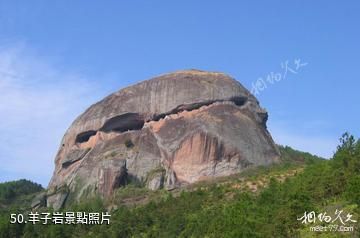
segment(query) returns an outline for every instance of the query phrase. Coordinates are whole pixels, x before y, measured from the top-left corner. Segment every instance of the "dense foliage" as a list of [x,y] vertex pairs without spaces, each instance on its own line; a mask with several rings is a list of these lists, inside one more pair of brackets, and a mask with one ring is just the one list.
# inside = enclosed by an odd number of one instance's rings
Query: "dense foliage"
[[0,203],[3,204],[7,204],[12,203],[17,199],[22,196],[32,194],[40,191],[44,189],[42,187],[40,184],[34,183],[25,179],[21,179],[21,180],[2,183],[0,183]]
[[[316,235],[320,237],[359,236],[359,222],[353,224],[355,229],[352,233],[341,232],[333,233],[329,232],[315,233],[297,219],[303,215],[305,211],[311,211],[332,213],[336,207],[354,215],[353,219],[359,220],[360,194],[360,141],[345,133],[334,157],[330,160],[323,160],[315,158],[308,154],[303,159],[308,163],[292,175],[280,180],[273,176],[275,170],[282,172],[292,169],[291,165],[275,167],[269,170],[261,169],[255,173],[246,175],[252,178],[254,184],[264,176],[269,178],[267,185],[257,191],[251,191],[234,186],[242,178],[232,177],[233,183],[216,183],[200,186],[192,191],[184,191],[177,195],[169,192],[162,192],[162,196],[157,197],[146,204],[133,207],[119,206],[112,214],[110,225],[8,225],[9,221],[8,216],[3,216],[0,221],[0,237],[14,237],[22,235],[24,237],[312,237]],[[101,200],[97,199],[93,201],[88,201],[65,210],[92,211],[101,211],[105,209]],[[281,147],[282,153],[288,156],[284,159],[289,163],[291,155],[300,159],[301,153],[288,147]]]
[[282,163],[297,164],[304,164],[302,163],[310,164],[318,161],[323,159],[323,158],[313,155],[307,152],[304,152],[296,150],[288,146],[286,146],[278,145],[279,151],[280,149]]

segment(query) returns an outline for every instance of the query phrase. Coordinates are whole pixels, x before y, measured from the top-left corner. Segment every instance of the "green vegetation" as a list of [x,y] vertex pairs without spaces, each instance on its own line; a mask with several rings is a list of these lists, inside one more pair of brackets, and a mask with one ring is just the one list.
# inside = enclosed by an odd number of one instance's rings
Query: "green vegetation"
[[[134,186],[118,190],[111,201],[103,201],[99,198],[81,203],[65,209],[68,211],[87,211],[102,212],[111,203],[118,202],[112,211],[111,225],[34,225],[30,224],[22,225],[9,225],[9,216],[2,216],[0,220],[0,237],[153,237],[329,237],[359,237],[360,203],[360,141],[345,133],[332,160],[324,160],[308,154],[293,150],[289,147],[280,147],[283,163],[266,168],[260,168],[249,170],[242,174],[205,182],[192,186],[187,189],[170,192],[166,191],[149,191],[143,188]],[[317,232],[310,231],[310,224],[302,224],[298,219],[305,211],[326,212],[333,215],[336,209],[344,210],[344,213],[351,213],[358,222],[347,224],[354,226],[354,231],[349,233],[343,232]],[[134,203],[130,206],[118,201],[129,199],[135,199],[139,197],[147,199],[145,203]]]
[[43,191],[43,189],[41,185],[32,182],[24,179],[20,179],[22,180],[0,183],[0,237],[22,237],[23,233],[24,224],[18,224],[10,225],[10,213],[25,213],[28,209],[29,211],[31,202],[37,193]]
[[281,153],[281,159],[283,163],[292,164],[304,164],[302,163],[310,164],[318,161],[323,159],[323,158],[313,155],[307,152],[304,152],[292,149],[291,147],[287,146],[278,145],[278,147]]
[[14,205],[18,203],[20,205],[21,205],[23,200],[25,200],[35,193],[43,190],[42,186],[40,185],[24,179],[20,179],[22,180],[14,181],[10,182],[0,183],[0,203],[1,207],[6,207],[10,205]]

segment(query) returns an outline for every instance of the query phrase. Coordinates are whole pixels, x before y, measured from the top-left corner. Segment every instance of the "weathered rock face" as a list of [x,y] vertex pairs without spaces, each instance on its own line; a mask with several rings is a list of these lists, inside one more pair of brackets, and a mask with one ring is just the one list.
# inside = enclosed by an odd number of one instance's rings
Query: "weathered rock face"
[[[152,189],[171,188],[218,176],[225,176],[240,172],[250,166],[267,165],[278,161],[279,153],[266,128],[267,112],[260,107],[255,97],[238,82],[225,74],[192,70],[187,70],[166,74],[121,90],[93,105],[75,120],[64,136],[55,160],[56,167],[49,185],[49,191],[52,191],[52,198],[47,201],[48,205],[59,205],[58,196],[61,204],[66,200],[76,200],[95,194],[106,197],[110,196],[115,188],[123,186],[132,181],[137,181]],[[56,195],[59,189],[61,195]]]

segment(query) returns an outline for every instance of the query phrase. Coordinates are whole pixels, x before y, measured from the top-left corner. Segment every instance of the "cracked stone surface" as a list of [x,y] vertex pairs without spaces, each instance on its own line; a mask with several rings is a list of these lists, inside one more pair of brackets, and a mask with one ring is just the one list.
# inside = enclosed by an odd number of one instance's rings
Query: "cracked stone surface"
[[132,181],[140,182],[151,189],[171,189],[177,186],[182,186],[212,177],[229,175],[240,172],[249,167],[277,163],[279,156],[279,152],[266,128],[267,112],[261,108],[256,98],[236,80],[222,73],[193,70],[185,70],[162,75],[123,89],[108,96],[90,107],[74,121],[63,137],[60,147],[55,159],[55,170],[49,185],[49,190],[53,191],[65,186],[69,192],[68,196],[52,196],[47,202],[48,206],[59,205],[57,198],[64,200],[80,200],[96,194],[105,197],[111,196],[113,190]]

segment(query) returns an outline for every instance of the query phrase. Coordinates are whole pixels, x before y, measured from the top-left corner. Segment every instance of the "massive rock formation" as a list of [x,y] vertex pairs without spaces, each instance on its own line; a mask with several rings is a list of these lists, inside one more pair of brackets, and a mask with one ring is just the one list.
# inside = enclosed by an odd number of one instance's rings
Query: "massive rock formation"
[[239,172],[251,166],[266,165],[277,162],[279,155],[277,148],[266,128],[267,112],[259,106],[257,99],[237,81],[222,73],[208,72],[196,70],[187,70],[166,74],[128,87],[110,95],[89,108],[75,120],[64,136],[55,160],[55,170],[48,189],[47,204],[56,208],[61,207],[66,200],[75,201],[96,194],[106,197],[110,196],[115,189],[131,182],[141,183],[151,189],[169,189],[217,176],[225,176]]

